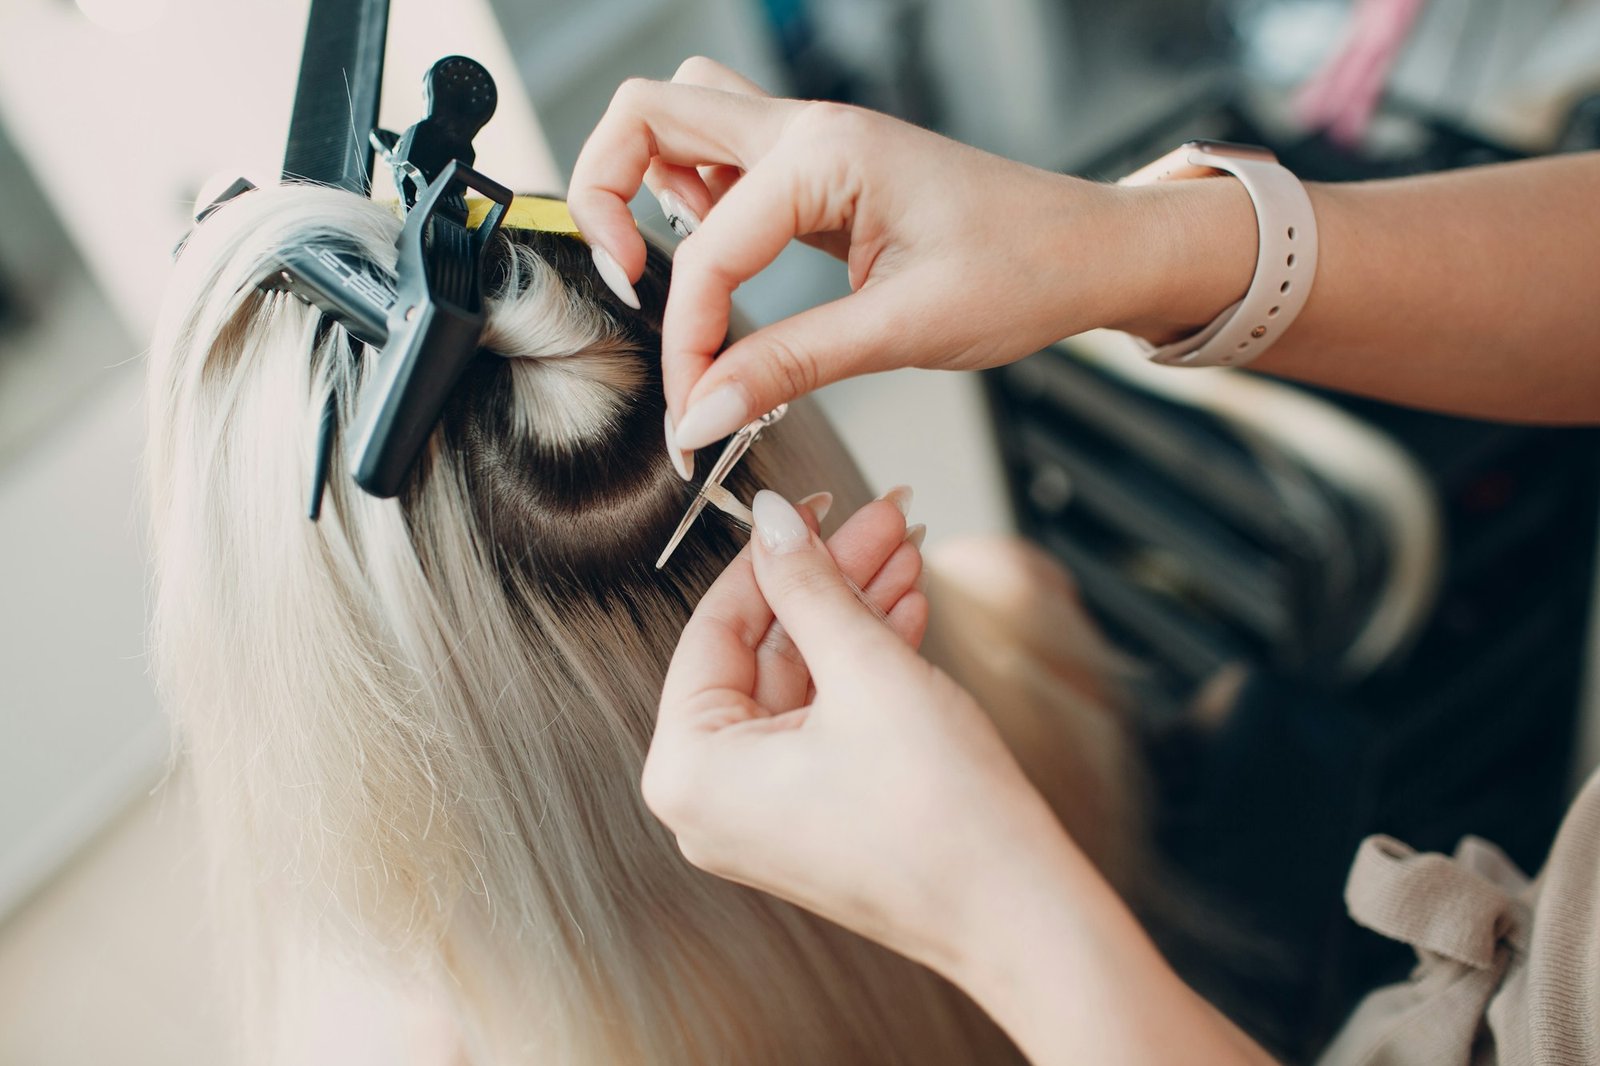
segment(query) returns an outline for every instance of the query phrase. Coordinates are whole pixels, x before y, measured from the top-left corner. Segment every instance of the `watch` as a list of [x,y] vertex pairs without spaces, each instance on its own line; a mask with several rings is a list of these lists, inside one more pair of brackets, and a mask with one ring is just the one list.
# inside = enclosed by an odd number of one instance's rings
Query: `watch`
[[1258,224],[1258,253],[1253,281],[1244,297],[1221,312],[1210,324],[1194,334],[1160,347],[1136,338],[1154,362],[1170,365],[1197,366],[1243,366],[1262,354],[1293,323],[1309,296],[1317,264],[1318,239],[1311,202],[1301,182],[1266,148],[1224,142],[1196,140],[1187,143],[1122,179],[1122,185],[1146,185],[1161,181],[1231,175],[1242,183],[1252,200]]

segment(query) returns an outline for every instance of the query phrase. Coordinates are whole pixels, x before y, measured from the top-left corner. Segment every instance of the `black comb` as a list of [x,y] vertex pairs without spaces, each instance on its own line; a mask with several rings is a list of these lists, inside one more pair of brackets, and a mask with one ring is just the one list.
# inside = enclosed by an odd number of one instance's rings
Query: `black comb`
[[307,180],[368,196],[373,155],[368,133],[377,125],[390,0],[312,0],[283,167],[284,180]]

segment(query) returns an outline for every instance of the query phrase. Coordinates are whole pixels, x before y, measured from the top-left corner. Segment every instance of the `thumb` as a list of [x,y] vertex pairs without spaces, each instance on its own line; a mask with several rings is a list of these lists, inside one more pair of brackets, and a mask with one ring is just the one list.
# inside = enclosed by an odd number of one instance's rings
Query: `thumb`
[[755,532],[753,557],[755,577],[764,599],[799,651],[818,686],[860,671],[865,664],[883,664],[896,655],[914,655],[907,646],[857,598],[828,549],[792,505],[777,493],[763,489],[752,502]]
[[696,358],[684,353],[663,358],[664,390],[672,408],[682,402],[682,415],[675,420],[677,446],[697,450],[725,437],[761,415],[830,383],[856,375],[908,365],[916,346],[907,344],[901,330],[898,353],[893,322],[905,320],[896,305],[902,286],[884,282],[791,316],[736,341],[715,358]]

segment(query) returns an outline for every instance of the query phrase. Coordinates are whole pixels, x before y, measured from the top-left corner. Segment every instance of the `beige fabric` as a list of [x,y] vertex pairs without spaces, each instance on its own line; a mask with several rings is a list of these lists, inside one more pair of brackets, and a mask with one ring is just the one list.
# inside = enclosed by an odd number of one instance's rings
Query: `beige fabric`
[[1531,882],[1494,846],[1469,836],[1452,857],[1417,853],[1394,839],[1376,835],[1361,845],[1347,884],[1346,901],[1354,921],[1415,948],[1419,961],[1408,982],[1373,992],[1358,1008],[1320,1062],[1321,1066],[1580,1066],[1600,1063],[1600,776],[1592,776],[1566,816],[1542,874]]

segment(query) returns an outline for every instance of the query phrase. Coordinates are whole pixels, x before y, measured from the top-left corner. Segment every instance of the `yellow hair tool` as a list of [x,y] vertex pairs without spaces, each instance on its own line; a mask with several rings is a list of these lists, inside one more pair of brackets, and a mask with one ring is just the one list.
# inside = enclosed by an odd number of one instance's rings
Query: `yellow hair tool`
[[[515,196],[500,223],[503,229],[527,230],[581,237],[580,231],[573,220],[564,200],[540,196]],[[468,198],[468,228],[476,228],[488,214],[494,202],[481,198]]]

